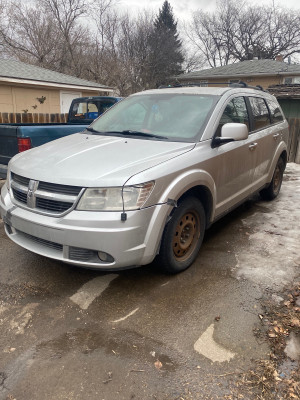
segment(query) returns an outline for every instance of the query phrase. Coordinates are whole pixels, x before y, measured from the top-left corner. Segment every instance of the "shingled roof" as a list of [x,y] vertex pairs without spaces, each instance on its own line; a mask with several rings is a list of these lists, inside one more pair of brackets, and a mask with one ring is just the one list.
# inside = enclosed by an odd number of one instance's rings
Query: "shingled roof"
[[273,75],[300,75],[300,65],[296,64],[290,64],[283,62],[272,60],[268,60],[252,60],[244,61],[232,64],[219,67],[202,70],[179,75],[176,78],[180,80],[187,80],[215,78],[225,78],[250,76]]
[[60,85],[82,86],[82,87],[94,89],[112,89],[107,86],[97,83],[82,79],[72,76],[60,73],[50,70],[36,66],[24,63],[19,61],[7,59],[0,59],[0,76],[0,80],[5,80],[1,78],[25,80],[28,81],[41,82],[41,84],[46,83],[50,83]]

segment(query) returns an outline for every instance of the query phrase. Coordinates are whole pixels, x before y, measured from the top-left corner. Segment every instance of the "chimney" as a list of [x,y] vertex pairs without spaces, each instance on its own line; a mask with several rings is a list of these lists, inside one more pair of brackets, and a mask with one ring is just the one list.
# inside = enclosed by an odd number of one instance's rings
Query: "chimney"
[[275,60],[279,62],[283,62],[283,56],[280,54],[276,56],[275,59]]

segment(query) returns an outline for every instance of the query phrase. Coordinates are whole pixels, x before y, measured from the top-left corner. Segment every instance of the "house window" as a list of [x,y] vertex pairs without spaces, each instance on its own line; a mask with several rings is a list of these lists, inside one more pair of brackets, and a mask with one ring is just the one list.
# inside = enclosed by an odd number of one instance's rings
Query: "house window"
[[300,77],[287,77],[285,78],[284,79],[284,84],[300,84]]
[[232,80],[228,80],[228,85],[236,83],[239,83],[241,81],[238,79],[230,79]]

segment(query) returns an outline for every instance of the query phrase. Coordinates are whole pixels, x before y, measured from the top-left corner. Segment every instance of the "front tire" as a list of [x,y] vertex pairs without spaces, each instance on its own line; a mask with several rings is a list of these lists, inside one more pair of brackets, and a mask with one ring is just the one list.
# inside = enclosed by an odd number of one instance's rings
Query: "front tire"
[[204,209],[201,202],[196,197],[190,197],[183,200],[174,211],[169,222],[167,223],[163,235],[160,250],[158,257],[158,262],[161,269],[165,272],[173,274],[181,272],[188,268],[196,258],[202,243],[204,235],[206,221]]
[[282,158],[279,158],[279,159],[275,168],[274,174],[271,182],[265,189],[261,190],[260,195],[261,196],[263,200],[271,200],[275,199],[278,195],[280,191],[283,178],[284,168],[285,170],[285,164]]

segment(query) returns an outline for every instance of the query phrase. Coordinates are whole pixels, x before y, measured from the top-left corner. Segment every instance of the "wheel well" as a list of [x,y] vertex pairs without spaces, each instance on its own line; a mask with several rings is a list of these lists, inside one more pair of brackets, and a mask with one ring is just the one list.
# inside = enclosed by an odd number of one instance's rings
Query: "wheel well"
[[280,156],[280,158],[282,158],[284,162],[284,166],[286,166],[287,162],[287,152],[285,151],[283,151]]
[[210,224],[211,217],[212,213],[213,201],[212,195],[209,189],[205,186],[199,185],[201,186],[196,186],[190,189],[186,192],[179,198],[177,202],[179,203],[183,201],[185,199],[192,196],[198,198],[201,202],[203,206],[205,211],[206,221],[206,226],[207,228]]

